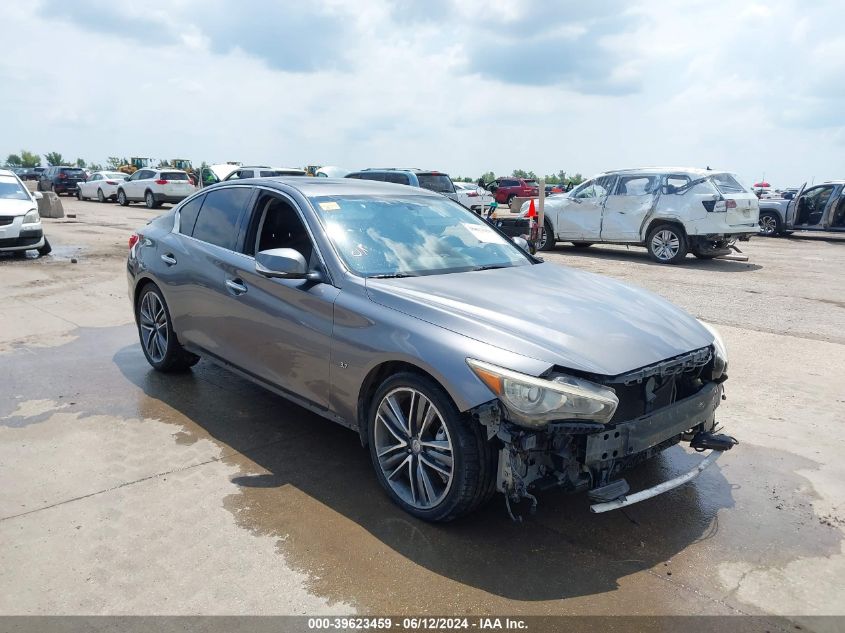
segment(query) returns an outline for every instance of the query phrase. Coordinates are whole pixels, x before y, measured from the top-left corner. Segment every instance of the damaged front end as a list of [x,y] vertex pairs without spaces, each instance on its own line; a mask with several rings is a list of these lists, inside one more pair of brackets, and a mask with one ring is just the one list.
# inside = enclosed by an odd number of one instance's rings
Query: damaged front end
[[[602,512],[632,504],[686,483],[715,461],[719,454],[737,443],[733,438],[716,434],[715,411],[724,397],[722,384],[726,378],[726,363],[718,341],[714,346],[703,348],[619,376],[609,377],[586,375],[577,378],[614,392],[618,403],[607,421],[584,419],[552,419],[541,425],[528,426],[508,407],[506,398],[500,398],[475,408],[472,413],[477,422],[486,427],[488,439],[500,443],[496,488],[504,494],[509,513],[516,519],[511,506],[527,499],[533,512],[537,502],[534,492],[550,488],[562,488],[571,492],[586,491],[592,502],[591,511]],[[688,441],[695,450],[713,450],[697,468],[677,478],[629,496],[629,486],[620,474],[682,441]],[[564,375],[571,382],[571,373],[552,371],[545,379],[552,380]]]

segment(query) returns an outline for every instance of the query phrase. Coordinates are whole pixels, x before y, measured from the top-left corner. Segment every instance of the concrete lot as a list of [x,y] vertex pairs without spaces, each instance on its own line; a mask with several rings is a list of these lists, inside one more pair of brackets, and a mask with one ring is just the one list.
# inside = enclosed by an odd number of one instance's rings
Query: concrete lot
[[[537,514],[520,526],[510,521],[499,498],[475,515],[450,525],[428,525],[403,514],[382,495],[357,436],[203,361],[188,375],[162,376],[149,369],[138,346],[126,293],[124,268],[127,236],[156,212],[62,199],[70,218],[44,222],[55,252],[47,258],[18,260],[0,256],[0,586],[0,614],[213,614],[351,612],[391,614],[698,614],[845,615],[845,440],[845,240],[825,235],[798,235],[788,239],[755,239],[743,248],[750,262],[696,261],[675,268],[651,264],[644,250],[602,246],[578,251],[562,243],[546,260],[607,274],[651,289],[719,327],[729,345],[731,369],[720,421],[742,443],[692,484],[621,512],[590,515],[584,495],[543,494]],[[676,446],[629,476],[634,490],[690,468],[700,457]]]

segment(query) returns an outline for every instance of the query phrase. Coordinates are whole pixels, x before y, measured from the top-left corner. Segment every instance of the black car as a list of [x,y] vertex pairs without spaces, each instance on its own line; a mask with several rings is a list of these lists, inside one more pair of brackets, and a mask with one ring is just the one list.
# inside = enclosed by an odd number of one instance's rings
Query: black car
[[38,180],[38,191],[52,191],[58,195],[65,193],[69,195],[76,193],[79,182],[83,182],[87,179],[85,172],[82,168],[66,166],[51,166],[42,172]]

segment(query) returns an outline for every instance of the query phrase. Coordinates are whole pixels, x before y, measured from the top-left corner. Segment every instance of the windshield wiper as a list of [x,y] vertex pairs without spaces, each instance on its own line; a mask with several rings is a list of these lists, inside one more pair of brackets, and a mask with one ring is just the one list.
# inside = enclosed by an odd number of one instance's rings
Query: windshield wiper
[[477,271],[497,269],[507,268],[511,266],[501,264],[491,264],[485,265],[475,267],[470,270],[472,271]]
[[387,273],[383,274],[371,275],[367,278],[374,279],[381,279],[398,278],[402,278],[411,277],[412,275],[405,273]]

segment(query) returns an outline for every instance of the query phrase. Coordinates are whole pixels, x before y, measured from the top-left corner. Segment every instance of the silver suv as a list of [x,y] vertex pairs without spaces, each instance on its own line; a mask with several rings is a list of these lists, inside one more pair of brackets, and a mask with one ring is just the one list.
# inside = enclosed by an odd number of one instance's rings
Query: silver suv
[[158,208],[163,202],[178,203],[195,192],[196,188],[185,171],[168,168],[156,169],[144,168],[137,171],[126,180],[119,184],[117,192],[117,200],[123,207],[134,201],[143,201],[149,209]]

